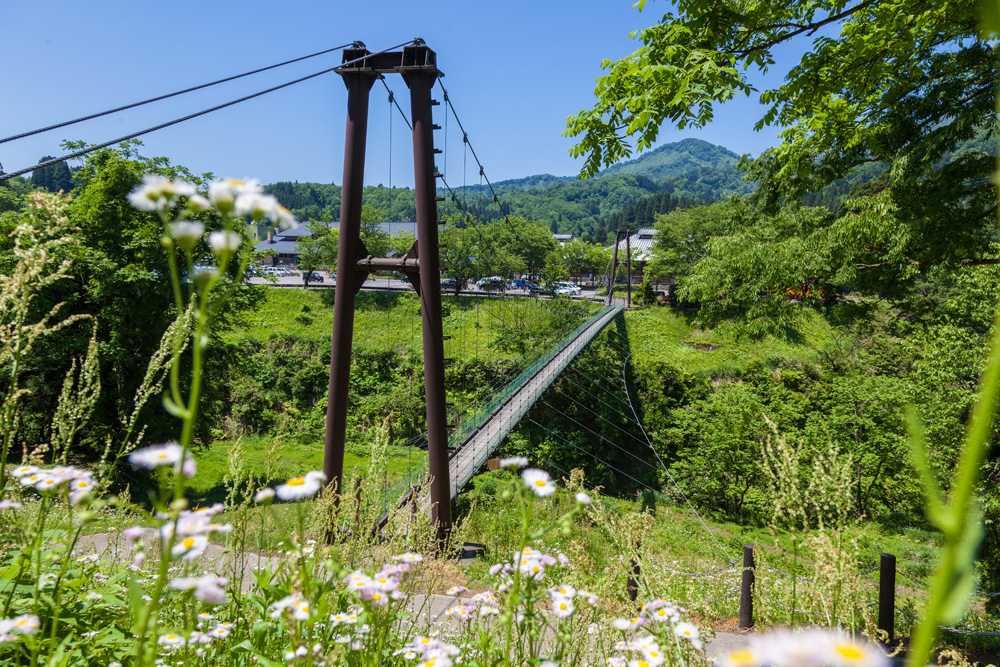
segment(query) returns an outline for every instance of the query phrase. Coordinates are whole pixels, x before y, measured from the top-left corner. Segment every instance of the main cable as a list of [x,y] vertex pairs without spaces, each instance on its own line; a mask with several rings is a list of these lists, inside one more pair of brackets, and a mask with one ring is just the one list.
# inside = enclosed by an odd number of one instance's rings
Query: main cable
[[246,101],[337,70],[343,67],[412,43],[413,39],[408,41],[382,50],[374,53],[369,53],[363,56],[297,79],[210,108],[127,135],[123,137],[91,146],[69,154],[41,162],[31,167],[23,169],[7,174],[0,174],[0,182],[55,164],[78,158],[100,149],[148,134],[215,111]]
[[353,42],[320,51],[315,53],[214,81],[119,107],[95,113],[71,120],[0,139],[0,144],[46,132],[100,117],[116,113],[202,89],[238,79],[312,58],[352,46]]

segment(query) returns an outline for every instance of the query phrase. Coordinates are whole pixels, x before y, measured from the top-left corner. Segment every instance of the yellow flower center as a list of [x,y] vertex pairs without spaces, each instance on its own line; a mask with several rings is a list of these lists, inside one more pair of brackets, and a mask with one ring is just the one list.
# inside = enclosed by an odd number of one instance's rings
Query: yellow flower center
[[855,645],[846,644],[848,645],[836,645],[835,649],[838,654],[849,660],[862,660],[864,653]]
[[296,478],[290,479],[285,483],[290,486],[299,486],[305,484],[305,479],[302,477],[298,477]]
[[184,539],[182,543],[183,546],[188,549],[192,548],[194,546],[195,542],[194,538],[190,537]]
[[81,481],[77,483],[78,488],[85,488],[87,487],[87,483],[83,481]]
[[736,664],[743,665],[750,665],[755,663],[753,652],[745,649],[741,649],[731,652],[729,656],[730,661]]
[[157,458],[162,460],[167,458],[167,456],[165,453],[161,453],[157,455]]
[[543,480],[536,480],[535,485],[539,487],[544,487],[546,484],[547,483]]

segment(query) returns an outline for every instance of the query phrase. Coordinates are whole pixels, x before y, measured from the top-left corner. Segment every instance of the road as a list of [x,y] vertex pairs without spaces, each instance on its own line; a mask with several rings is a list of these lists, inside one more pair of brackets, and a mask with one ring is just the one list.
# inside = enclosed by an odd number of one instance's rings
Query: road
[[[411,285],[398,279],[379,276],[367,279],[362,289],[369,290],[413,290]],[[302,288],[303,284],[301,275],[270,278],[256,276],[249,279],[251,284],[270,284],[276,287],[289,288]],[[310,289],[329,289],[335,287],[335,281],[327,272],[319,271],[325,280],[321,283],[309,282]],[[473,283],[460,293],[466,296],[496,296],[497,292],[480,291]],[[596,298],[596,290],[584,288],[580,294],[575,296],[574,299],[589,299]],[[506,290],[508,295],[526,296],[530,294],[525,290]],[[453,294],[453,290],[448,290],[444,295]]]

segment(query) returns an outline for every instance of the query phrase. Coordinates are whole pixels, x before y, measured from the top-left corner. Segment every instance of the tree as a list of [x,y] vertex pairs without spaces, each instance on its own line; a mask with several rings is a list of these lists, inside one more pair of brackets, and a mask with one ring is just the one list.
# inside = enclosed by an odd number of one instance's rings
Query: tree
[[730,223],[732,202],[722,202],[714,204],[673,211],[664,215],[656,214],[655,225],[657,232],[652,250],[653,259],[650,263],[648,272],[656,276],[681,278],[690,274],[693,268],[708,252],[707,246],[712,237],[730,232]]
[[[608,73],[598,80],[595,107],[570,118],[565,135],[581,138],[571,152],[586,159],[583,176],[632,154],[631,137],[639,151],[651,146],[664,122],[680,128],[703,126],[712,120],[714,106],[740,94],[752,94],[748,70],[764,70],[774,64],[776,50],[802,39],[814,39],[811,49],[788,72],[783,85],[760,94],[767,109],[756,126],[781,125],[782,144],[753,160],[742,160],[748,177],[761,183],[753,201],[762,213],[775,214],[779,206],[847,176],[856,168],[876,161],[888,165],[881,192],[853,201],[846,215],[830,220],[824,233],[801,239],[800,256],[807,256],[826,242],[838,245],[828,270],[848,284],[864,273],[863,281],[874,291],[904,291],[939,266],[957,267],[998,261],[987,253],[994,234],[996,202],[987,181],[994,164],[989,151],[963,149],[969,143],[996,142],[997,120],[992,104],[1000,55],[998,41],[978,35],[974,0],[936,0],[916,5],[899,0],[795,0],[785,3],[751,3],[740,0],[689,0],[638,35],[643,45],[629,57],[603,64]],[[770,257],[770,263],[789,260],[780,253]],[[761,256],[780,247],[758,248]]]
[[389,233],[380,224],[385,221],[386,208],[365,203],[362,207],[360,237],[371,256],[376,257],[386,257],[391,248]]
[[297,244],[299,255],[299,266],[302,272],[304,287],[308,286],[309,276],[313,270],[323,267],[328,267],[331,272],[337,270],[339,230],[332,227],[325,221],[311,221],[306,225],[312,234],[300,238]]
[[[35,188],[42,188],[52,192],[64,192],[68,194],[73,187],[72,180],[72,176],[69,168],[65,161],[43,167],[32,171],[31,182]],[[52,159],[52,156],[44,156],[39,161],[39,163]]]
[[[142,383],[150,357],[158,349],[163,333],[176,316],[166,256],[161,240],[164,235],[163,223],[155,214],[135,209],[126,197],[140,183],[144,174],[154,173],[170,178],[182,178],[204,189],[206,180],[163,158],[144,158],[137,153],[139,142],[132,141],[113,149],[103,149],[90,154],[78,175],[80,182],[66,214],[80,233],[68,251],[73,279],[61,281],[43,294],[37,306],[41,308],[65,301],[67,313],[94,316],[100,355],[101,392],[90,421],[73,456],[82,459],[100,456],[108,439],[120,443],[124,418],[133,412],[136,391]],[[57,333],[38,348],[25,375],[32,392],[26,399],[20,439],[30,446],[49,442],[49,417],[53,413],[59,390],[73,356],[82,357],[90,342],[90,327],[70,327]],[[234,261],[227,279],[234,282],[234,295],[217,320],[222,332],[264,297],[263,288],[247,284],[237,272],[239,261]],[[145,429],[146,442],[161,442],[176,438],[176,421],[153,400],[140,413],[138,429]],[[203,407],[210,418],[218,391],[208,382]],[[197,260],[210,261],[210,248],[203,241],[196,249]],[[0,218],[4,225],[18,224],[18,213],[5,213]],[[202,220],[208,229],[220,229],[220,221],[207,216]],[[202,436],[206,436],[210,419],[204,419]]]

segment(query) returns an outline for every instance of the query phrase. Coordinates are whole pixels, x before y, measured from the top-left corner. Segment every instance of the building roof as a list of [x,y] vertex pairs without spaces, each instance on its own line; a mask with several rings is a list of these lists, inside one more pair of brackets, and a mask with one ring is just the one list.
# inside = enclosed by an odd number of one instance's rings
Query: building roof
[[[654,228],[640,228],[628,237],[628,244],[623,236],[619,241],[618,246],[620,262],[628,246],[630,246],[632,260],[646,262],[652,259],[652,247],[655,242],[655,237],[658,231]],[[614,244],[608,247],[613,250]]]

